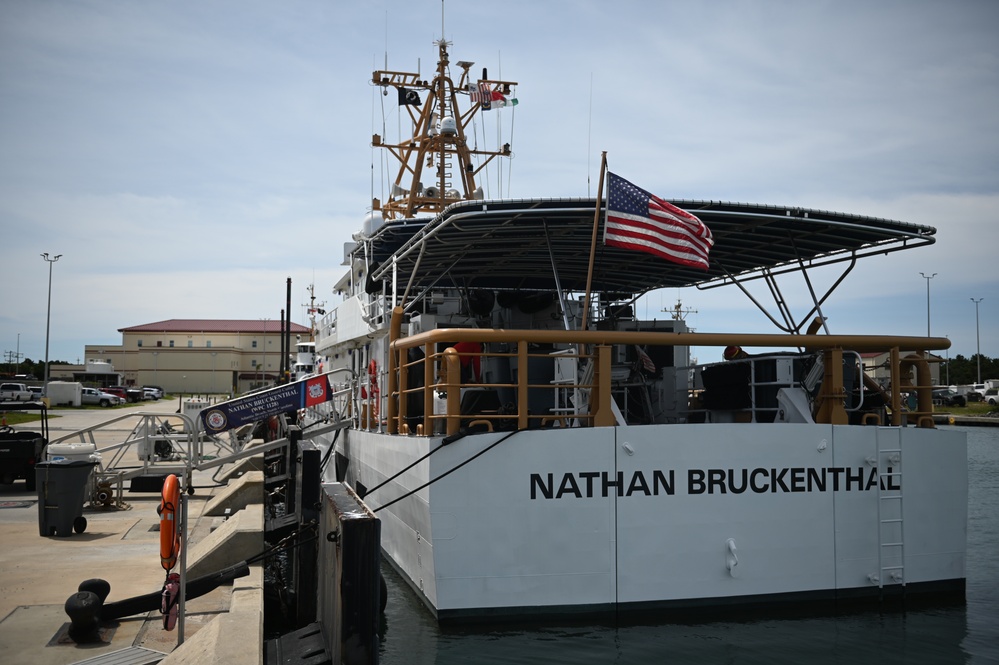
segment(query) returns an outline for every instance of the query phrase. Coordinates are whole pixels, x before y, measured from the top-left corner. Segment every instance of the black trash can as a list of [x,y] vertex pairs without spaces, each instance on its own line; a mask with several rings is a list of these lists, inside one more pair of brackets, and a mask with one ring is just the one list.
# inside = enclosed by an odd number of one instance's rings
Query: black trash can
[[82,516],[90,475],[97,462],[77,460],[59,460],[39,463],[35,465],[36,482],[38,501],[40,536],[69,537],[73,532],[82,533],[86,527],[86,519]]

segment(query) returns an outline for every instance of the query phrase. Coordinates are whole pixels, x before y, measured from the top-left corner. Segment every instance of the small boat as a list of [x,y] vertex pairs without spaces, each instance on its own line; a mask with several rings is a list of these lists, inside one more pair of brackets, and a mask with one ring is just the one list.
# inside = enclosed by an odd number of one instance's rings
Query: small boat
[[[397,101],[412,130],[396,140],[372,136],[399,164],[386,201],[375,198],[362,228],[344,248],[345,275],[332,289],[343,297],[316,321],[316,367],[329,378],[335,399],[309,409],[308,419],[350,421],[342,435],[317,441],[334,455],[327,479],[349,483],[382,520],[382,550],[440,622],[658,610],[683,613],[776,605],[881,601],[887,598],[964,598],[968,451],[963,433],[934,428],[929,351],[950,345],[944,337],[831,334],[823,304],[859,259],[933,244],[935,229],[903,222],[793,207],[658,198],[610,173],[596,198],[486,198],[483,174],[513,152],[507,141],[488,147],[474,120],[484,114],[514,113],[516,82],[475,76],[470,61],[451,62],[448,42],[440,40],[434,74],[375,71],[371,82]],[[636,299],[659,288],[741,288],[750,280],[763,280],[776,298],[775,333],[691,332],[681,316],[645,321],[636,316]],[[647,216],[618,201],[624,187],[648,207],[700,223],[702,255],[685,261],[611,240],[607,221]],[[803,276],[815,301],[807,312],[793,313],[781,294],[780,279]],[[828,293],[815,292],[808,271],[837,264],[844,271]],[[691,348],[716,348],[720,362],[692,362]],[[884,366],[870,367],[862,359],[872,353],[883,354]]]
[[322,303],[316,303],[314,284],[310,284],[307,289],[310,297],[307,309],[310,323],[310,333],[308,339],[303,339],[301,335],[297,336],[294,355],[289,357],[289,363],[292,367],[291,376],[293,381],[300,381],[317,373],[314,338],[316,327],[316,317],[325,314]]

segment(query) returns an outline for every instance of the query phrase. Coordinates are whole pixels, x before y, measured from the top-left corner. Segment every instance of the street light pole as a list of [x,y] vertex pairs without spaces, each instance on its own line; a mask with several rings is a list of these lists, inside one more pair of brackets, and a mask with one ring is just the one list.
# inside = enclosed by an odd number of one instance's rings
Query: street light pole
[[931,275],[927,275],[921,272],[920,275],[927,280],[927,337],[930,337],[930,280],[939,273],[934,273]]
[[[949,346],[946,352],[946,361],[945,365],[946,371],[946,377],[945,381],[946,385],[950,386],[949,375]],[[949,336],[948,337],[949,340]]]
[[979,303],[985,298],[983,297],[978,299],[970,298],[971,301],[975,303],[976,317],[976,348],[977,370],[977,379],[976,383],[982,383],[980,366],[981,364],[980,342],[979,327]]
[[43,395],[47,396],[47,386],[49,382],[50,371],[49,366],[49,350],[50,328],[51,300],[52,274],[52,266],[62,255],[56,255],[50,259],[48,253],[42,253],[41,256],[48,264],[49,269],[48,286],[47,316],[46,325],[45,360],[43,388]]

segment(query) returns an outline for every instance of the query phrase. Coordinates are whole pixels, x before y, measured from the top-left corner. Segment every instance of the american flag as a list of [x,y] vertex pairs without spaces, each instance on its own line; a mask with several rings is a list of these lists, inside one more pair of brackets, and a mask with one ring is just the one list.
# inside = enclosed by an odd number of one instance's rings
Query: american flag
[[651,374],[655,374],[656,370],[656,367],[652,359],[642,347],[635,345],[636,353],[637,351],[638,360],[644,370]]
[[489,110],[493,97],[493,93],[489,84],[480,80],[476,86],[470,84],[469,89],[471,102],[479,102],[483,110]]
[[667,260],[687,266],[708,269],[708,253],[714,242],[710,231],[699,218],[640,188],[615,174],[608,172],[608,198],[604,238],[604,244],[650,253]]

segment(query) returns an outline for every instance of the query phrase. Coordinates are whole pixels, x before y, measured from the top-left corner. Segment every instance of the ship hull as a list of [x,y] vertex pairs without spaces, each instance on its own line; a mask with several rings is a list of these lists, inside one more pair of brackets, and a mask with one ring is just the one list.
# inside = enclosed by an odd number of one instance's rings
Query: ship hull
[[[964,597],[968,457],[962,434],[932,429],[782,424],[681,424],[538,430],[470,435],[443,446],[439,437],[409,437],[350,430],[342,446],[348,480],[382,519],[383,552],[441,620],[612,612],[633,609],[706,610],[801,602],[838,602],[927,593]],[[435,452],[392,479],[431,450]]]

